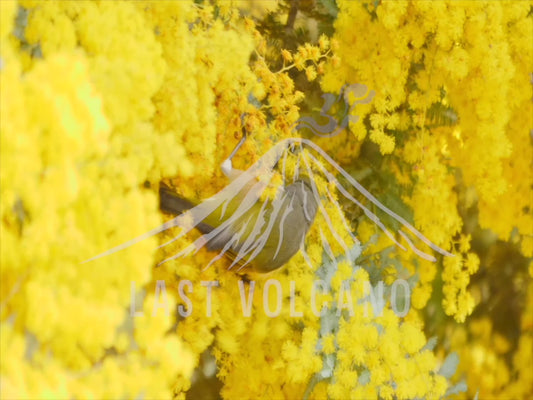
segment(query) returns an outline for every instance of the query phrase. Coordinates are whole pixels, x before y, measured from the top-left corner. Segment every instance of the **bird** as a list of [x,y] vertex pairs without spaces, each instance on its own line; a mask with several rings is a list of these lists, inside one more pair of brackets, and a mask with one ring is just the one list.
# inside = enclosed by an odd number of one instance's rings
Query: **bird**
[[[313,190],[308,178],[302,177],[280,188],[277,197],[256,202],[247,210],[235,218],[231,218],[248,192],[244,190],[234,196],[228,204],[225,211],[221,205],[211,214],[195,226],[203,235],[210,235],[205,244],[208,251],[224,252],[233,262],[230,268],[237,264],[240,268],[249,267],[255,272],[266,273],[276,270],[286,264],[298,251],[302,246],[306,236],[316,216],[318,204],[313,194]],[[159,187],[160,208],[163,212],[174,215],[179,215],[194,208],[194,203],[181,197],[170,188],[164,184]],[[214,230],[222,225],[223,229]]]

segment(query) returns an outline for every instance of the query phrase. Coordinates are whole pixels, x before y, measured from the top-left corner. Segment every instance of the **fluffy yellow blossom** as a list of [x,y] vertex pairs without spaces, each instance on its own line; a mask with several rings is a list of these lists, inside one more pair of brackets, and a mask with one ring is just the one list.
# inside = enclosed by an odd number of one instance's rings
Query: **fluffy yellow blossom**
[[[80,1],[0,1],[0,217],[0,295],[0,377],[2,398],[183,398],[198,382],[205,359],[214,359],[222,398],[440,398],[460,388],[449,381],[455,373],[454,350],[461,356],[454,379],[467,381],[465,396],[527,398],[532,388],[532,267],[523,259],[533,254],[533,206],[530,194],[532,147],[523,143],[533,124],[530,75],[533,58],[531,6],[528,2],[381,1],[367,3],[343,0],[311,10],[306,2],[296,5],[299,22],[309,22],[308,28],[275,36],[269,24],[284,24],[284,9],[247,2],[141,1]],[[87,258],[148,231],[161,223],[155,188],[162,179],[183,196],[199,202],[228,184],[219,167],[244,133],[249,137],[234,159],[236,168],[246,169],[281,139],[311,134],[294,130],[301,115],[320,110],[318,84],[326,92],[339,93],[345,84],[366,84],[367,93],[343,93],[329,113],[338,117],[347,106],[339,136],[314,140],[381,201],[423,232],[432,242],[456,254],[434,263],[398,248],[360,209],[335,207],[334,185],[317,175],[316,184],[324,205],[306,239],[306,254],[298,253],[284,268],[264,276],[228,268],[225,258],[205,269],[215,255],[203,248],[187,259],[175,259],[155,268],[160,259],[173,256],[200,235],[192,233],[155,252],[156,245],[170,240],[179,232],[171,231],[110,256],[82,264]],[[517,296],[516,338],[488,317],[468,319],[476,304],[481,312],[494,305],[484,298],[493,289],[478,272],[486,276],[505,276],[505,283]],[[504,242],[512,256],[509,264],[499,261],[497,250]],[[275,172],[267,195],[274,196],[283,179]],[[488,240],[472,227],[477,224],[495,233]],[[463,324],[449,328],[444,313]],[[499,244],[481,252],[485,240]],[[407,236],[394,237],[408,250]],[[385,227],[398,231],[394,223],[384,218]],[[298,168],[289,156],[287,172]],[[308,30],[310,42],[300,39]],[[270,17],[260,20],[268,8]],[[406,306],[407,315],[396,312]]]
[[[386,1],[370,4],[339,0],[339,13],[335,22],[335,34],[331,41],[339,44],[336,53],[342,60],[342,67],[332,70],[333,59],[325,68],[326,74],[321,82],[323,90],[338,93],[344,83],[362,82],[377,92],[369,110],[359,107],[367,124],[350,124],[349,128],[357,141],[373,141],[385,157],[373,157],[372,167],[378,171],[372,177],[392,172],[400,187],[401,198],[413,211],[413,223],[436,243],[456,252],[455,258],[445,258],[443,268],[401,254],[392,257],[373,241],[367,244],[367,254],[373,254],[373,267],[395,258],[411,273],[416,272],[417,281],[411,297],[414,308],[423,309],[430,300],[436,277],[441,276],[444,312],[459,321],[466,321],[476,302],[483,301],[479,286],[470,284],[470,277],[482,270],[486,274],[486,257],[479,253],[480,234],[476,233],[477,246],[473,246],[473,223],[495,232],[500,240],[515,244],[527,258],[532,254],[533,207],[531,193],[531,146],[523,141],[533,127],[531,71],[533,60],[533,43],[530,35],[532,24],[530,4],[521,2]],[[374,232],[365,221],[358,224],[358,235],[364,244],[372,240]],[[344,165],[358,164],[361,151],[340,152]],[[519,393],[525,381],[509,382],[509,387]],[[492,274],[504,274],[502,266],[494,262],[493,269]],[[493,388],[505,386],[506,373],[502,371],[502,378]],[[520,343],[529,343],[524,332]],[[390,276],[385,268],[380,277]],[[517,286],[525,282],[516,276]]]

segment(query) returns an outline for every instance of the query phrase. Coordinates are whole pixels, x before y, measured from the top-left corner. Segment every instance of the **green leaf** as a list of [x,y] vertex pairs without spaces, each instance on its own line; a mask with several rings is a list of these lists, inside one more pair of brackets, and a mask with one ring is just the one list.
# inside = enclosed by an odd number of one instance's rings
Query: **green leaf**
[[361,385],[365,385],[369,383],[370,381],[370,373],[368,370],[364,370],[359,376],[358,383]]
[[336,0],[320,0],[320,2],[324,8],[328,13],[330,15],[335,18],[336,18],[339,10],[335,1]]
[[429,120],[432,126],[436,127],[445,126],[452,126],[458,123],[459,118],[455,110],[451,107],[445,105],[441,103],[434,103],[429,108],[426,113]]
[[422,351],[426,350],[433,351],[435,347],[438,342],[438,340],[436,336],[433,336],[428,340],[426,344],[422,349]]
[[324,357],[323,362],[323,367],[319,374],[322,379],[324,379],[329,378],[333,376],[333,372],[335,368],[336,356],[335,358],[334,354],[329,354]]
[[439,374],[449,379],[450,378],[455,374],[457,367],[459,363],[459,357],[457,353],[453,352],[446,357],[446,358],[444,362],[439,371]]
[[[467,390],[467,386],[466,382],[462,381],[461,381],[447,390],[443,398],[447,398],[451,395],[453,395],[466,392]],[[477,394],[474,399],[474,400],[477,398]]]

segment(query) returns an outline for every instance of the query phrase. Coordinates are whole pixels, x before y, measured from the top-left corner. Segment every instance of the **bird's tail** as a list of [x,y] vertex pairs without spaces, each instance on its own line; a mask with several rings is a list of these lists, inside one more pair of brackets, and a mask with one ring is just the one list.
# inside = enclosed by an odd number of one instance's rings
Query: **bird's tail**
[[[188,200],[181,197],[170,189],[169,187],[161,183],[159,188],[160,204],[160,208],[163,212],[177,216],[195,207],[195,204]],[[210,225],[203,222],[199,222],[195,227],[204,234],[211,232],[214,228]]]
[[160,209],[164,212],[169,214],[178,215],[194,207],[194,204],[190,201],[179,196],[175,193],[168,187],[164,185],[160,185],[159,191],[160,201]]

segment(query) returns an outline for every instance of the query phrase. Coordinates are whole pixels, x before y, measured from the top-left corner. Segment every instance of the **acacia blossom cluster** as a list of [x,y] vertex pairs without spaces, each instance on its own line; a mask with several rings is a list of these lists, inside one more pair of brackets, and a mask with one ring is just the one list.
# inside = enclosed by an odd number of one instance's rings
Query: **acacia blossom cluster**
[[[526,186],[531,180],[532,147],[521,146],[522,132],[533,125],[531,113],[523,112],[530,100],[531,24],[527,2],[459,2],[383,1],[379,6],[340,0],[332,39],[321,34],[316,44],[304,43],[294,51],[279,49],[230,1],[199,5],[192,1],[0,1],[0,138],[1,220],[0,387],[2,398],[184,398],[203,353],[210,350],[216,359],[223,398],[439,398],[460,389],[449,380],[456,368],[447,352],[457,349],[461,357],[478,368],[457,368],[468,376],[468,389],[525,398],[532,379],[524,371],[531,367],[532,325],[525,315],[511,371],[502,359],[510,347],[503,337],[487,335],[492,322],[482,319],[454,333],[450,350],[425,337],[425,312],[438,276],[436,264],[390,249],[391,243],[369,220],[358,225],[354,241],[332,201],[326,204],[307,236],[307,253],[314,270],[300,253],[283,268],[265,276],[251,274],[243,285],[223,261],[205,270],[213,255],[203,249],[192,257],[154,266],[191,242],[196,232],[156,252],[155,248],[175,235],[170,232],[90,263],[80,262],[163,223],[154,188],[162,179],[184,197],[203,200],[228,184],[220,168],[242,131],[253,132],[235,159],[235,167],[245,169],[281,140],[292,137],[306,94],[297,89],[292,77],[300,73],[310,82],[318,80],[325,92],[339,93],[344,84],[361,82],[377,92],[373,101],[355,107],[361,119],[342,135],[315,141],[344,166],[357,157],[366,136],[390,157],[383,165],[410,194],[401,199],[412,208],[414,225],[438,245],[457,254],[443,260],[443,309],[462,322],[472,313],[477,298],[466,289],[480,262],[462,228],[455,185],[458,170],[469,202],[478,204],[480,223],[508,241],[514,228],[524,256],[532,256],[531,205]],[[398,316],[388,302],[381,313],[368,312],[368,288],[383,280],[386,300],[399,279],[409,285],[412,312]],[[262,288],[269,279],[276,280],[284,297],[280,308],[276,289],[244,299],[254,312],[244,316],[240,289],[254,281]],[[459,122],[435,126],[429,111],[435,102],[451,106]],[[377,252],[376,268],[342,258],[343,249],[327,227],[336,227],[356,260]],[[163,305],[160,281],[164,282],[168,310],[204,310],[180,319],[177,312],[156,312]],[[315,182],[321,195],[329,191],[330,183],[318,174]],[[282,68],[272,68],[272,54],[281,53]],[[314,313],[312,303],[329,305],[325,313]],[[185,297],[180,295],[185,280],[192,283]],[[318,278],[325,290],[311,290]],[[202,282],[218,282],[208,292]],[[134,297],[136,318],[130,317]],[[261,310],[276,310],[275,318]],[[296,169],[289,158],[286,169]]]

